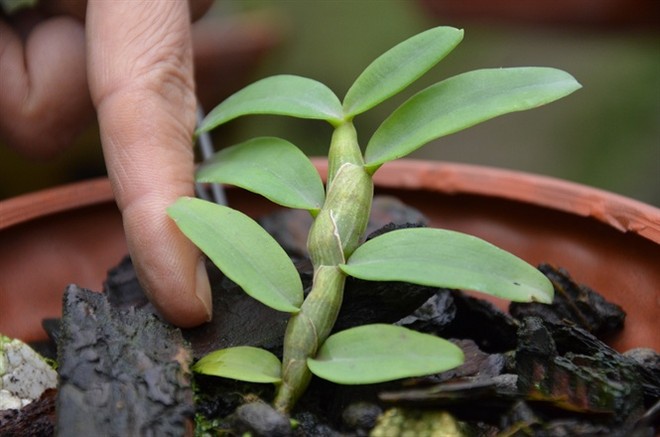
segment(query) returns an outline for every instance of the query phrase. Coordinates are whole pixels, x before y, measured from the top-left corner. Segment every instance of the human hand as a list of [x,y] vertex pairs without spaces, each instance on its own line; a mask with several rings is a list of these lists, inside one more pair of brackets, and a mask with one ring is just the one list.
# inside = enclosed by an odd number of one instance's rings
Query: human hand
[[[190,14],[186,2],[114,2],[90,1],[88,7],[82,2],[41,0],[43,6],[70,8],[65,13],[43,21],[35,13],[21,14],[10,25],[0,19],[0,75],[3,79],[0,94],[0,133],[9,144],[31,157],[48,157],[65,147],[92,118],[96,106],[108,170],[124,221],[129,248],[141,282],[152,300],[166,318],[180,326],[192,326],[207,320],[210,313],[210,292],[199,254],[166,217],[165,208],[179,196],[192,194],[193,159],[191,145],[195,106],[191,40],[194,44],[200,77],[221,77],[235,87],[237,75],[217,74],[231,63],[230,73],[241,73],[275,42],[263,26],[231,26],[220,32],[216,23],[190,29],[190,19],[202,15],[211,2],[190,0]],[[209,103],[228,91],[227,87],[217,87],[217,80]],[[221,67],[218,59],[227,61]],[[86,13],[86,26],[81,22]]]

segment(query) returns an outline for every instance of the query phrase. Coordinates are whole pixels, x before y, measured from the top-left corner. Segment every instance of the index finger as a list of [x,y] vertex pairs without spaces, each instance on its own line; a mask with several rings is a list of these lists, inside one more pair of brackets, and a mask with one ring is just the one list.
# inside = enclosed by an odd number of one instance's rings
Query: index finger
[[193,194],[193,153],[191,140],[195,122],[196,101],[194,91],[190,20],[187,2],[120,2],[90,1],[87,8],[88,70],[91,95],[97,110],[105,158],[117,203],[122,213],[129,250],[141,283],[153,303],[168,320],[180,326],[194,326],[210,318],[211,310],[210,288],[200,253],[179,231],[166,214],[166,208],[180,196]]

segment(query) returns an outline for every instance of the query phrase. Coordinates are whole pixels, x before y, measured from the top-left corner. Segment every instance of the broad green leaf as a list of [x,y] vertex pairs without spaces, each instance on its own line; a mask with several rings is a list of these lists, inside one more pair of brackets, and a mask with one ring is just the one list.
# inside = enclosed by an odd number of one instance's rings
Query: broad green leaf
[[464,129],[503,114],[529,109],[549,103],[567,95],[580,88],[580,84],[569,74],[560,70],[540,67],[477,70],[452,77],[429,87],[415,95],[405,102],[380,125],[368,143],[365,153],[366,165],[372,172],[383,163],[405,156],[432,140]]
[[325,120],[333,124],[339,123],[343,118],[343,112],[341,104],[336,95],[325,85],[317,81],[311,79],[293,75],[276,75],[258,81],[240,90],[215,107],[205,118],[195,134],[199,135],[240,116],[258,114],[267,114],[291,116],[300,118]]
[[384,324],[372,324],[349,329],[330,336],[320,348],[315,358],[307,360],[308,367],[312,373],[324,379],[341,384],[371,384],[409,377],[423,376],[448,370],[463,364],[464,356],[460,348],[447,341],[432,335],[420,333],[403,327]]
[[299,275],[290,258],[274,239],[257,223],[245,214],[225,206],[202,200],[183,196],[168,208],[168,212],[183,233],[205,253],[225,275],[240,286],[249,295],[266,305],[276,310],[293,313],[298,311],[303,299],[303,289]]
[[206,355],[193,365],[193,371],[203,374],[216,376],[249,382],[262,383],[277,383],[281,381],[281,364],[278,358],[270,352],[262,349],[248,346],[239,346],[215,351]]
[[515,301],[536,301],[551,304],[554,291],[551,282],[539,271],[519,258],[481,239],[454,231],[425,228],[393,230],[368,241],[358,248],[341,268],[348,275],[362,279],[376,281],[403,281],[427,286],[474,290]]
[[283,139],[272,137],[261,137],[224,149],[217,153],[198,170],[196,177],[198,182],[222,183],[235,185],[264,196],[274,202],[287,207],[318,211],[322,206],[325,194],[323,183],[317,170],[304,153],[293,144]]
[[370,64],[356,80],[347,93],[343,102],[345,112],[349,118],[364,112],[396,94],[420,77],[454,49],[463,38],[463,31],[449,27],[436,27],[416,35],[402,42],[389,50]]

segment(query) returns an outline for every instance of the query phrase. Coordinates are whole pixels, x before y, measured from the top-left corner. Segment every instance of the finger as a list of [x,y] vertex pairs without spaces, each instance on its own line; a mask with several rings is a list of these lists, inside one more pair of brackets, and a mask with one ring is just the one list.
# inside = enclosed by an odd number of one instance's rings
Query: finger
[[60,17],[48,20],[34,27],[24,42],[7,23],[0,21],[0,76],[2,80],[0,91],[0,133],[11,147],[33,158],[46,158],[65,148],[93,118],[93,108],[88,94],[85,67],[85,48],[84,31],[81,24],[70,18]]
[[[40,10],[50,15],[68,15],[76,18],[83,22],[85,19],[88,0],[41,0],[39,3]],[[200,18],[206,13],[213,3],[213,0],[189,0],[189,4],[190,16],[192,20],[196,20]]]
[[191,141],[195,120],[196,99],[194,95],[191,42],[187,2],[119,2],[93,1],[88,4],[87,24],[90,90],[97,110],[106,162],[119,208],[122,212],[129,249],[142,284],[154,304],[167,319],[180,326],[194,326],[210,318],[211,310],[210,288],[199,252],[179,231],[166,214],[166,208],[180,196],[193,194],[193,154]]

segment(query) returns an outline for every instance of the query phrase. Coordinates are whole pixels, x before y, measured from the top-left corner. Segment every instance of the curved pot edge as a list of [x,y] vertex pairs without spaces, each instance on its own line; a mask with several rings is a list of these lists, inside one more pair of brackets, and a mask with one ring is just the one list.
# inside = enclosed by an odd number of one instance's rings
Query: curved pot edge
[[[375,184],[380,187],[414,189],[425,189],[452,194],[464,193],[490,197],[498,197],[536,205],[595,219],[623,232],[635,233],[660,245],[660,209],[648,204],[607,191],[556,178],[518,171],[476,165],[437,161],[402,159],[384,165],[374,176]],[[114,200],[108,178],[97,178],[56,187],[0,201],[0,230],[42,216],[61,212],[83,206],[89,206]],[[327,161],[323,158],[311,158],[315,165],[325,178],[327,171]]]
[[114,199],[109,179],[101,177],[67,184],[30,193],[5,200],[0,201],[0,230],[32,220],[37,218],[71,210],[80,207],[90,206],[112,201]]
[[414,189],[424,188],[455,195],[459,193],[503,198],[536,205],[595,219],[623,232],[635,233],[649,240],[660,244],[660,209],[648,204],[607,191],[556,178],[513,170],[508,170],[476,165],[408,159],[385,164],[375,175],[374,179],[377,186],[398,187]]
[[[385,166],[376,175],[376,186],[386,191],[392,189],[401,192],[436,194],[459,202],[445,206],[463,211],[463,205],[478,215],[482,213],[481,200],[486,200],[486,209],[493,210],[493,200],[514,202],[504,210],[495,210],[497,218],[484,222],[475,215],[466,221],[461,218],[457,230],[478,235],[477,228],[486,230],[487,234],[481,236],[535,264],[540,261],[527,252],[546,241],[550,242],[550,253],[545,258],[573,272],[583,265],[594,271],[595,279],[588,274],[576,278],[602,292],[621,287],[620,281],[608,281],[604,288],[596,279],[600,278],[603,266],[610,254],[594,256],[588,247],[605,246],[617,256],[624,254],[622,246],[634,241],[635,251],[625,256],[627,263],[641,260],[651,273],[657,271],[656,258],[660,245],[657,236],[660,209],[602,191],[550,178],[516,172],[461,164],[408,160],[402,160]],[[60,187],[44,191],[54,198],[68,203],[58,205],[55,200],[38,201],[43,191],[0,202],[0,235],[9,246],[3,245],[3,259],[9,269],[8,276],[0,275],[0,295],[19,279],[18,260],[30,259],[34,264],[57,248],[60,259],[75,259],[86,267],[76,266],[75,277],[70,274],[61,283],[75,282],[92,289],[103,282],[109,266],[126,254],[120,216],[113,199],[109,181],[105,178]],[[115,251],[108,255],[106,245],[96,238],[93,230],[72,241],[56,238],[48,229],[63,222],[64,217],[74,216],[81,220],[91,212],[97,214],[96,220],[107,210],[112,211],[112,237],[108,239]],[[607,222],[601,225],[603,215],[594,214],[592,209],[570,215],[571,204],[596,198],[599,212],[607,204],[617,221],[617,228]],[[267,212],[268,203],[253,196],[234,196],[236,208],[250,210],[253,215]],[[642,318],[646,339],[639,344],[656,343],[655,328],[657,314],[656,309]],[[528,232],[539,228],[536,221],[550,214],[554,212],[580,220],[567,222],[562,220],[541,226],[542,234],[532,239]],[[647,277],[636,275],[630,283],[634,289],[657,290],[658,274]],[[526,192],[529,203],[506,194],[503,186],[519,185],[534,184]],[[657,295],[655,291],[633,302],[647,308],[657,308]],[[38,280],[48,281],[51,276],[61,277],[63,271],[59,266],[39,271]],[[17,250],[21,235],[25,233],[39,244],[26,251]],[[580,201],[568,202],[564,199],[568,189],[581,188]],[[440,226],[458,224],[444,212],[433,219]],[[72,254],[82,239],[89,249],[81,260]],[[41,290],[57,306],[60,298],[50,285]],[[556,239],[553,229],[569,226],[569,237]],[[41,336],[40,322],[43,318],[53,316],[51,312],[40,314],[35,313],[35,328]],[[517,213],[507,208],[517,203],[528,212],[536,210],[535,214]],[[322,174],[327,167],[326,160],[313,159]],[[627,309],[631,301],[624,297],[613,301]],[[37,206],[47,206],[48,215],[36,215]],[[24,221],[18,220],[14,207],[25,212]],[[504,177],[502,185],[493,183],[495,177]],[[550,204],[550,208],[540,216],[544,204]],[[513,232],[526,238],[516,237],[506,242]],[[31,311],[36,303],[32,300],[26,308]],[[543,193],[542,198],[534,198],[531,193]],[[417,176],[413,170],[418,165],[422,170]],[[68,230],[77,232],[77,221]],[[43,232],[35,232],[44,224],[48,225]],[[594,235],[589,231],[593,228],[601,229]],[[464,182],[472,191],[459,187]],[[104,261],[96,263],[94,259],[102,256]],[[43,250],[44,240],[51,250]],[[566,238],[579,237],[576,243]],[[420,211],[427,203],[419,203]],[[412,204],[418,203],[423,198],[417,198]],[[2,313],[11,320],[12,314]],[[642,227],[643,220],[651,224]],[[606,228],[609,236],[603,237]],[[617,216],[619,210],[626,214]]]

